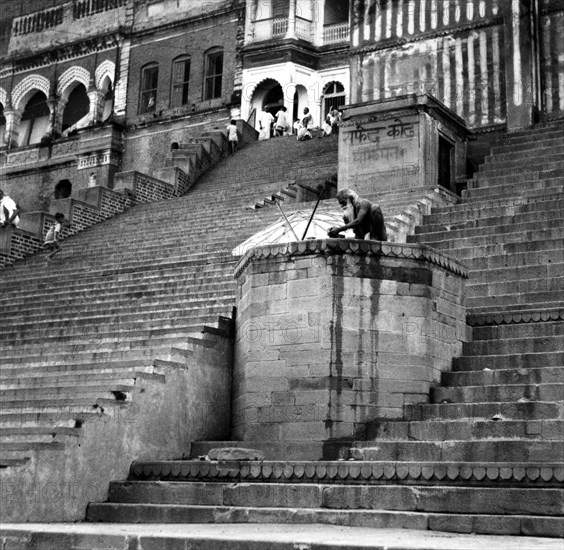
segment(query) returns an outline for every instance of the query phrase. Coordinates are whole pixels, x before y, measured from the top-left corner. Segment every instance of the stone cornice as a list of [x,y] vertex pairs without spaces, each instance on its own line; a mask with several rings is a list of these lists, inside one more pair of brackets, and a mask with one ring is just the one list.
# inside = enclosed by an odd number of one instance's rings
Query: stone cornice
[[15,56],[5,59],[11,66],[6,70],[6,74],[0,72],[0,76],[6,76],[9,74],[16,74],[72,59],[86,56],[95,53],[118,47],[120,42],[121,36],[119,32],[114,32],[109,34],[93,37],[85,40],[64,45],[60,47],[33,53],[19,58]]
[[558,321],[564,320],[564,308],[555,308],[553,309],[545,309],[541,311],[536,310],[524,311],[514,311],[496,312],[469,314],[467,317],[467,323],[471,326],[484,326],[514,324],[531,323]]
[[207,461],[172,461],[162,462],[133,463],[131,471],[132,479],[161,479],[183,481],[232,482],[238,481],[256,482],[272,481],[276,482],[301,483],[381,484],[393,482],[400,484],[436,484],[447,481],[451,485],[458,483],[466,485],[498,485],[507,483],[529,485],[557,485],[564,481],[564,467],[560,464],[502,463],[462,463],[420,462],[324,461],[315,462],[299,461],[227,461],[223,462]]
[[368,255],[380,258],[401,258],[413,260],[426,261],[452,272],[464,278],[468,278],[468,270],[464,265],[434,249],[425,245],[410,243],[391,243],[375,241],[351,239],[320,239],[259,246],[248,251],[237,264],[234,274],[235,278],[239,277],[248,264],[254,261],[285,257],[292,258],[297,256],[318,255],[340,255],[344,254],[364,256]]

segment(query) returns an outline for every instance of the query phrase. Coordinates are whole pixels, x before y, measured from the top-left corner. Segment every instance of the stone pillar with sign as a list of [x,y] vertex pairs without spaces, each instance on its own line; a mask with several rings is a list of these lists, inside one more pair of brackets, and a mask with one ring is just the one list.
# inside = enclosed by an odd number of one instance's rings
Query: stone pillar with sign
[[339,188],[351,188],[364,198],[376,198],[382,194],[435,188],[440,185],[452,191],[456,192],[456,182],[465,179],[466,142],[468,131],[463,120],[432,96],[411,94],[382,101],[375,101],[357,104],[344,109],[339,137]]

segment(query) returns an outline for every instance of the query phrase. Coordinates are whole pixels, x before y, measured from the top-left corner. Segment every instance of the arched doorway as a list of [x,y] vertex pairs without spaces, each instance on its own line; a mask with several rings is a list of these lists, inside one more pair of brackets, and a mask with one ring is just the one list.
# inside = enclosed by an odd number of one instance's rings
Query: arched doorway
[[25,146],[39,143],[48,130],[49,126],[50,111],[47,104],[47,98],[43,92],[37,91],[28,101],[24,110],[19,126],[18,140],[17,142],[18,146]]
[[269,78],[264,80],[258,84],[253,93],[251,101],[251,112],[254,108],[258,115],[264,108],[269,112],[274,115],[283,104],[283,91],[281,86],[278,81]]
[[270,112],[273,116],[277,113],[284,104],[284,100],[282,88],[278,83],[267,93],[263,102],[263,110]]
[[74,88],[69,95],[63,112],[62,127],[62,131],[67,133],[77,128],[84,127],[87,123],[86,119],[89,113],[90,107],[90,101],[87,94],[86,89],[83,84],[79,83]]
[[54,193],[54,199],[65,199],[71,196],[72,192],[72,184],[68,179],[64,179],[59,181],[55,188]]
[[346,100],[344,87],[339,81],[332,81],[325,85],[323,89],[322,100],[322,107],[321,118],[324,118],[332,108],[339,108],[346,104]]

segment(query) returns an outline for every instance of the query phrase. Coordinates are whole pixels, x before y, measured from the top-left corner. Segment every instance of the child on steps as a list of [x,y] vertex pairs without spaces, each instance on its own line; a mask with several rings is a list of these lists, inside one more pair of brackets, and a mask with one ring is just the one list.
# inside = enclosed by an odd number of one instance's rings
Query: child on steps
[[65,219],[64,214],[58,212],[55,216],[55,223],[51,227],[47,233],[45,240],[45,248],[52,251],[47,255],[46,259],[49,263],[52,259],[52,258],[62,250],[58,242],[60,234],[62,230],[62,226]]

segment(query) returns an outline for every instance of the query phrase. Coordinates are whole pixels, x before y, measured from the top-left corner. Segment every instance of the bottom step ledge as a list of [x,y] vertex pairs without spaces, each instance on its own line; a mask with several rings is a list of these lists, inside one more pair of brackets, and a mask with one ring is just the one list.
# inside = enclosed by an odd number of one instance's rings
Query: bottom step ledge
[[109,525],[81,524],[51,524],[5,525],[0,532],[0,544],[6,543],[5,547],[23,550],[65,549],[69,548],[89,550],[104,548],[158,550],[184,550],[189,547],[201,550],[317,550],[482,550],[562,550],[562,541],[548,538],[501,536],[485,536],[414,530],[383,529],[348,527],[318,524],[308,525],[295,525],[291,530],[284,524],[252,525],[222,525],[220,530],[216,525],[133,525],[129,524]]
[[87,516],[88,522],[147,523],[162,523],[166,524],[185,523],[212,523],[225,524],[229,523],[308,524],[323,524],[385,529],[409,529],[479,534],[522,535],[539,537],[564,538],[564,517],[554,517],[523,515],[480,515],[393,511],[387,510],[350,510],[302,508],[267,508],[156,504],[97,503],[89,505]]

